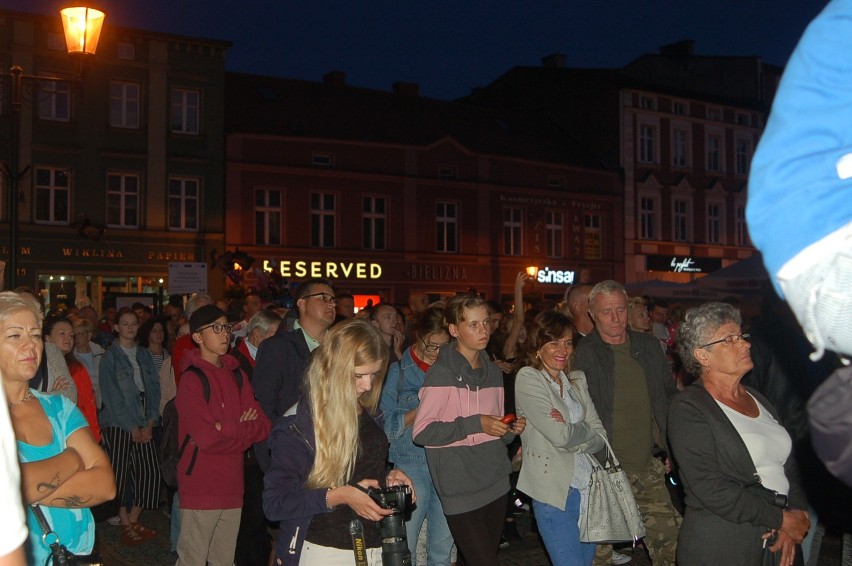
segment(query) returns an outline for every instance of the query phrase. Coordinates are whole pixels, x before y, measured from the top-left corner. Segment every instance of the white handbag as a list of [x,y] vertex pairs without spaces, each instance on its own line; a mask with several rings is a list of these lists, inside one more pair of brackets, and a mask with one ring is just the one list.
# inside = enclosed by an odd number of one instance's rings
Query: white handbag
[[589,486],[579,520],[580,540],[584,542],[597,543],[608,543],[628,541],[635,542],[646,535],[642,518],[631,489],[630,483],[614,454],[605,436],[601,435],[606,445],[606,461],[603,467],[593,455],[585,454],[592,466]]

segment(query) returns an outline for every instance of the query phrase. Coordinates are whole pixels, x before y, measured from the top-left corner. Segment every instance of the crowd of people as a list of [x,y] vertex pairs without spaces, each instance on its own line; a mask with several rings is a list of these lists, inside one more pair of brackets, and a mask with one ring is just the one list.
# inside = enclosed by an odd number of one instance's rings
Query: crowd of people
[[[797,463],[801,409],[764,376],[774,354],[762,350],[759,325],[727,302],[685,306],[629,295],[618,281],[571,286],[562,302],[527,302],[523,292],[530,276],[518,273],[512,302],[506,305],[466,292],[431,302],[425,293],[412,293],[406,306],[380,302],[355,311],[351,298],[323,279],[304,280],[296,289],[294,309],[285,313],[253,293],[229,306],[202,294],[171,303],[157,316],[142,304],[98,314],[90,307],[43,314],[39,300],[26,290],[0,293],[0,369],[21,465],[20,480],[25,502],[43,509],[63,544],[79,555],[95,549],[92,507],[120,530],[120,543],[133,547],[162,536],[145,523],[144,510],[170,509],[172,551],[178,565],[350,564],[359,547],[367,564],[382,563],[385,518],[401,512],[406,521],[401,543],[416,565],[493,565],[514,529],[514,515],[526,500],[553,565],[610,565],[631,560],[602,541],[589,541],[579,525],[587,512],[593,458],[603,456],[607,441],[628,479],[646,531],[642,542],[654,564],[760,564],[768,555],[780,565],[803,564],[812,519]],[[26,552],[30,563],[44,563],[50,549],[29,506]],[[377,494],[409,493],[398,510]],[[674,493],[666,478],[678,478],[683,493]],[[754,360],[749,332],[752,322],[757,333]]]

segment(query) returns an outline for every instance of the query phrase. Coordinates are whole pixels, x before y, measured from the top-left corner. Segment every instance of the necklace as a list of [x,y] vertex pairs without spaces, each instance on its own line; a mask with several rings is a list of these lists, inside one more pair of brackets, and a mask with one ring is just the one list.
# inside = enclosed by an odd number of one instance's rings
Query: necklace
[[10,408],[18,406],[29,400],[33,397],[32,390],[28,389],[26,394],[23,398],[18,401],[13,402],[9,402],[7,403]]

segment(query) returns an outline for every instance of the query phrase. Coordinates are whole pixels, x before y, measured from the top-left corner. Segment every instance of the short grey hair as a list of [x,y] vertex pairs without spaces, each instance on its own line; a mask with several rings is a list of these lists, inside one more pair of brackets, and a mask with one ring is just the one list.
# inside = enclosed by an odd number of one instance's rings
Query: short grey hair
[[589,301],[590,309],[597,295],[602,294],[610,295],[611,294],[621,293],[624,297],[626,302],[630,299],[624,286],[619,282],[612,280],[605,280],[594,285],[589,293]]
[[213,304],[213,300],[210,295],[201,293],[194,294],[188,299],[185,310],[185,318],[188,320],[192,314],[202,306],[209,304]]
[[268,333],[272,327],[281,323],[282,319],[278,314],[268,309],[262,309],[251,317],[246,327],[246,338],[250,337],[255,330],[259,330],[264,336]]
[[702,367],[694,355],[694,350],[711,340],[720,327],[729,323],[741,324],[741,315],[738,309],[730,304],[718,302],[710,302],[689,310],[677,332],[677,338],[678,348],[682,361],[687,372],[696,377],[701,377]]

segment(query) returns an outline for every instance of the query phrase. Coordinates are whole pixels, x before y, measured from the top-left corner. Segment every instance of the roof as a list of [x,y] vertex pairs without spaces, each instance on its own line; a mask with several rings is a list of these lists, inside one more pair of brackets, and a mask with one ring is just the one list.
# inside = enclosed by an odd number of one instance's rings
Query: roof
[[240,133],[340,140],[349,140],[425,147],[449,137],[473,152],[489,155],[497,155],[592,169],[605,169],[599,162],[567,133],[549,119],[531,113],[488,108],[462,103],[425,98],[417,95],[382,91],[344,85],[238,73],[226,73],[226,134]]

